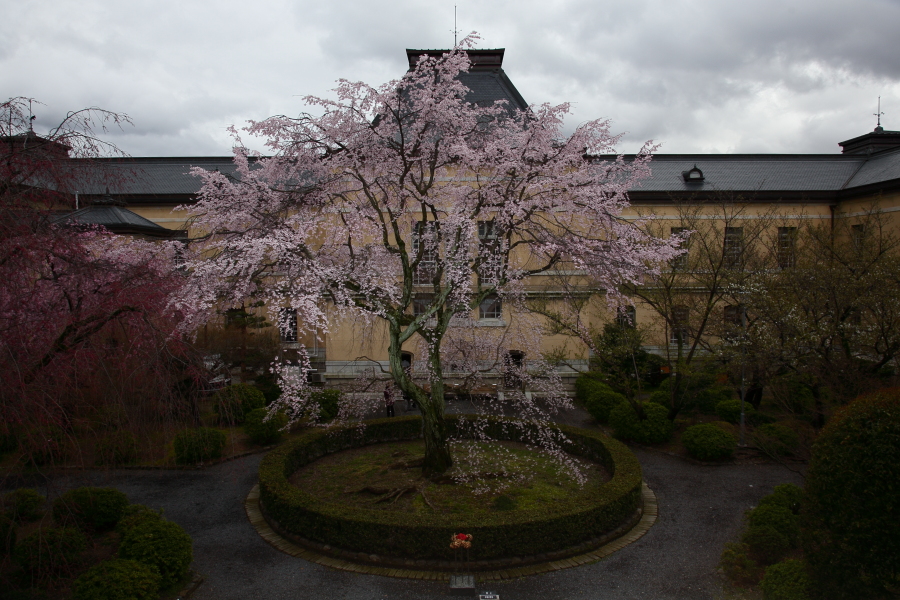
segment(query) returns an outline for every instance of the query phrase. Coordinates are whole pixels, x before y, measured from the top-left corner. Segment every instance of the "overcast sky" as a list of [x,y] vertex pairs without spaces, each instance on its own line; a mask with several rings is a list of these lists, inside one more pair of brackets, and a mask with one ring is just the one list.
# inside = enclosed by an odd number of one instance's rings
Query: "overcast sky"
[[[662,153],[839,153],[837,143],[873,130],[879,94],[885,129],[900,130],[900,61],[897,56],[900,0],[752,0],[739,2],[659,0],[456,0],[459,31],[480,33],[479,48],[506,48],[504,69],[528,103],[574,103],[568,127],[593,118],[611,118],[614,131],[626,134],[618,150],[633,153],[649,138],[660,143]],[[106,135],[131,156],[229,155],[232,144],[225,128],[275,114],[295,115],[303,111],[303,95],[328,96],[338,77],[378,84],[400,77],[407,70],[405,48],[447,48],[453,44],[454,0],[282,0],[276,1],[0,0],[0,96],[30,96],[45,103],[35,107],[36,131],[43,132],[70,109],[97,106],[129,114],[135,125]]]

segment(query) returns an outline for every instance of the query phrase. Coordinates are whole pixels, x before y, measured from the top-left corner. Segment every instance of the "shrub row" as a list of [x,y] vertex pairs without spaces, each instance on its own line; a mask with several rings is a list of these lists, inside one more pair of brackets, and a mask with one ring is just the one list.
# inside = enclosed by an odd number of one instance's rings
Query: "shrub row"
[[[591,501],[574,506],[569,512],[548,516],[542,511],[503,511],[477,518],[438,514],[399,514],[382,511],[373,511],[323,502],[289,483],[288,477],[302,466],[327,454],[380,442],[420,439],[422,426],[418,416],[370,421],[362,432],[354,426],[331,431],[313,430],[275,449],[264,458],[259,470],[260,495],[264,511],[284,530],[313,541],[356,552],[418,559],[449,560],[453,557],[446,541],[452,533],[462,530],[474,534],[479,543],[472,547],[472,560],[485,560],[527,554],[538,554],[568,548],[612,530],[626,520],[638,508],[641,491],[641,468],[635,457],[624,445],[597,432],[565,427],[560,428],[570,441],[565,450],[603,464],[613,475],[612,480],[598,488]],[[491,420],[487,431],[493,438],[517,440],[517,428],[503,427],[501,421]],[[475,417],[453,416],[446,419],[451,435],[463,436]]]
[[681,442],[690,455],[697,459],[707,461],[726,459],[732,456],[737,447],[737,438],[716,425],[708,423],[690,426],[681,434]]

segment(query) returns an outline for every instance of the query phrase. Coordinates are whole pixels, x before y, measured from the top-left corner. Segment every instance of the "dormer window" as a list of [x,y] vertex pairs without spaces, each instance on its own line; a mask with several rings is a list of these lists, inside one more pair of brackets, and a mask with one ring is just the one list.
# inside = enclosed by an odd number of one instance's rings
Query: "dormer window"
[[702,171],[695,164],[692,169],[682,172],[683,177],[685,182],[704,182],[704,176]]

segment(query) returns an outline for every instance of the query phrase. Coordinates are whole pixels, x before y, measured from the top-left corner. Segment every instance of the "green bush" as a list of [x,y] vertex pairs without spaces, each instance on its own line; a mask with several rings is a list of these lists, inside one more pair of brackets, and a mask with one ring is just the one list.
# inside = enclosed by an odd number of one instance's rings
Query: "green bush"
[[716,408],[719,403],[733,399],[734,393],[732,389],[725,385],[714,385],[710,387],[703,389],[697,391],[694,399],[693,406],[699,411],[705,414],[716,414]]
[[609,419],[609,415],[612,409],[619,404],[627,401],[624,396],[611,390],[596,389],[587,396],[584,404],[587,411],[598,422],[606,424]]
[[20,488],[9,493],[4,496],[4,504],[6,507],[10,518],[19,523],[24,522],[33,522],[40,518],[43,514],[41,509],[47,499],[32,488]]
[[764,525],[751,525],[744,530],[741,540],[749,549],[751,555],[760,563],[766,565],[775,563],[782,559],[792,548],[792,544],[787,536],[772,526]]
[[271,404],[281,396],[282,391],[278,383],[278,376],[272,373],[266,372],[254,378],[255,387],[263,393],[265,400],[267,406]]
[[247,414],[243,429],[250,439],[252,443],[262,445],[272,444],[280,440],[282,433],[282,429],[287,425],[288,419],[281,411],[276,413],[266,421],[269,409],[261,408],[252,411]]
[[227,440],[225,435],[222,431],[212,428],[198,428],[183,430],[177,433],[174,439],[175,460],[177,464],[194,464],[214,460],[221,457]]
[[153,567],[134,560],[112,559],[100,563],[91,568],[76,579],[73,586],[73,600],[158,600],[161,577]]
[[778,423],[762,424],[754,430],[752,438],[755,445],[768,454],[772,454],[780,456],[788,455],[794,452],[799,445],[799,435],[789,427],[783,424]]
[[688,427],[681,436],[681,441],[685,448],[692,457],[705,461],[731,458],[737,446],[737,438],[712,424],[706,423]]
[[119,548],[119,558],[134,560],[156,568],[161,576],[160,589],[168,588],[184,578],[192,561],[192,541],[189,535],[178,525],[170,521],[161,520],[145,522],[133,528],[124,535]]
[[812,583],[804,563],[800,560],[792,559],[768,567],[760,584],[764,600],[809,600]]
[[157,511],[140,504],[130,504],[125,510],[121,518],[116,526],[116,531],[123,536],[129,531],[139,525],[149,521],[159,521],[163,519],[161,510]]
[[835,413],[823,429],[814,445],[808,469],[802,510],[803,550],[818,592],[826,598],[857,597],[876,598],[896,591],[900,577],[900,498],[897,485],[900,480],[900,389],[886,389],[856,400]]
[[11,552],[15,546],[16,542],[16,527],[15,523],[10,517],[3,513],[0,513],[0,557]]
[[137,461],[138,455],[136,438],[131,432],[124,430],[120,430],[103,437],[97,441],[96,450],[96,457],[95,461],[98,466],[115,466],[127,464]]
[[56,576],[78,565],[80,561],[80,555],[87,547],[87,539],[82,531],[74,528],[48,528],[30,534],[18,542],[13,553],[14,559],[33,580],[48,576]]
[[720,566],[725,576],[736,583],[744,585],[753,585],[757,583],[762,575],[762,569],[759,565],[750,555],[750,549],[748,545],[743,543],[727,543],[720,559]]
[[54,501],[52,510],[54,521],[61,526],[74,526],[84,530],[103,531],[111,529],[117,524],[129,503],[125,494],[113,488],[82,487],[68,491]]
[[266,401],[264,394],[257,388],[248,384],[239,383],[230,385],[214,394],[213,399],[213,407],[217,414],[220,423],[229,425],[243,423],[246,414],[255,409],[265,407]]
[[759,506],[770,505],[777,505],[790,510],[794,515],[799,515],[803,494],[802,488],[793,484],[783,484],[775,487],[772,493],[766,496],[760,500]]
[[339,409],[339,402],[341,398],[341,391],[334,389],[326,389],[311,393],[311,402],[317,405],[318,409],[318,414],[316,420],[321,423],[331,422],[337,416]]
[[655,403],[644,403],[643,409],[647,419],[640,420],[635,410],[629,402],[624,402],[612,409],[610,413],[609,422],[618,438],[647,444],[662,443],[670,439],[674,430],[674,425],[668,418],[668,411],[665,407]]
[[[736,425],[740,422],[741,406],[741,399],[730,399],[718,403],[715,408],[716,414],[723,420]],[[744,402],[744,409],[745,419],[749,420],[751,416],[756,412],[751,404]]]
[[596,372],[588,372],[580,375],[575,382],[575,399],[577,403],[583,406],[591,393],[601,390],[606,391],[613,391],[603,380],[603,374]]
[[763,504],[747,512],[747,521],[750,527],[759,526],[773,528],[786,537],[792,546],[796,545],[799,534],[799,518],[788,508],[775,504]]

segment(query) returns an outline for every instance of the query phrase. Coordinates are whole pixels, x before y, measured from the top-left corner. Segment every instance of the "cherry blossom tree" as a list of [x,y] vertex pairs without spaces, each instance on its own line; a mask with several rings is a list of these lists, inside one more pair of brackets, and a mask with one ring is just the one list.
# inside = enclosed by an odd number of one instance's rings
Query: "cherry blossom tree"
[[[505,315],[522,308],[531,277],[571,269],[601,288],[615,291],[622,282],[639,283],[647,272],[676,253],[675,244],[651,238],[620,215],[628,206],[626,191],[649,172],[649,145],[633,159],[597,160],[594,156],[612,154],[617,140],[606,121],[587,121],[566,137],[561,130],[569,105],[539,105],[520,112],[503,103],[482,106],[465,101],[468,90],[457,77],[469,69],[470,36],[456,49],[440,57],[423,56],[406,76],[378,87],[340,80],[334,100],[307,96],[306,103],[319,113],[250,122],[248,133],[267,138],[267,156],[247,150],[235,131],[237,176],[197,169],[204,182],[197,204],[187,207],[204,239],[191,266],[194,285],[183,304],[211,311],[222,303],[236,305],[249,296],[264,298],[270,306],[295,308],[300,322],[311,330],[328,331],[346,318],[366,318],[386,325],[391,377],[397,386],[416,401],[424,418],[425,475],[442,473],[452,465],[444,419],[446,352],[458,326],[467,325],[485,301],[500,300]],[[303,408],[305,376],[282,370],[283,399],[295,415]],[[400,351],[413,345],[421,350],[427,370],[424,383],[402,367]],[[552,407],[568,406],[568,400],[558,387],[546,390],[546,404]],[[545,371],[537,349],[519,375]],[[538,415],[527,412],[527,421],[538,423]]]

